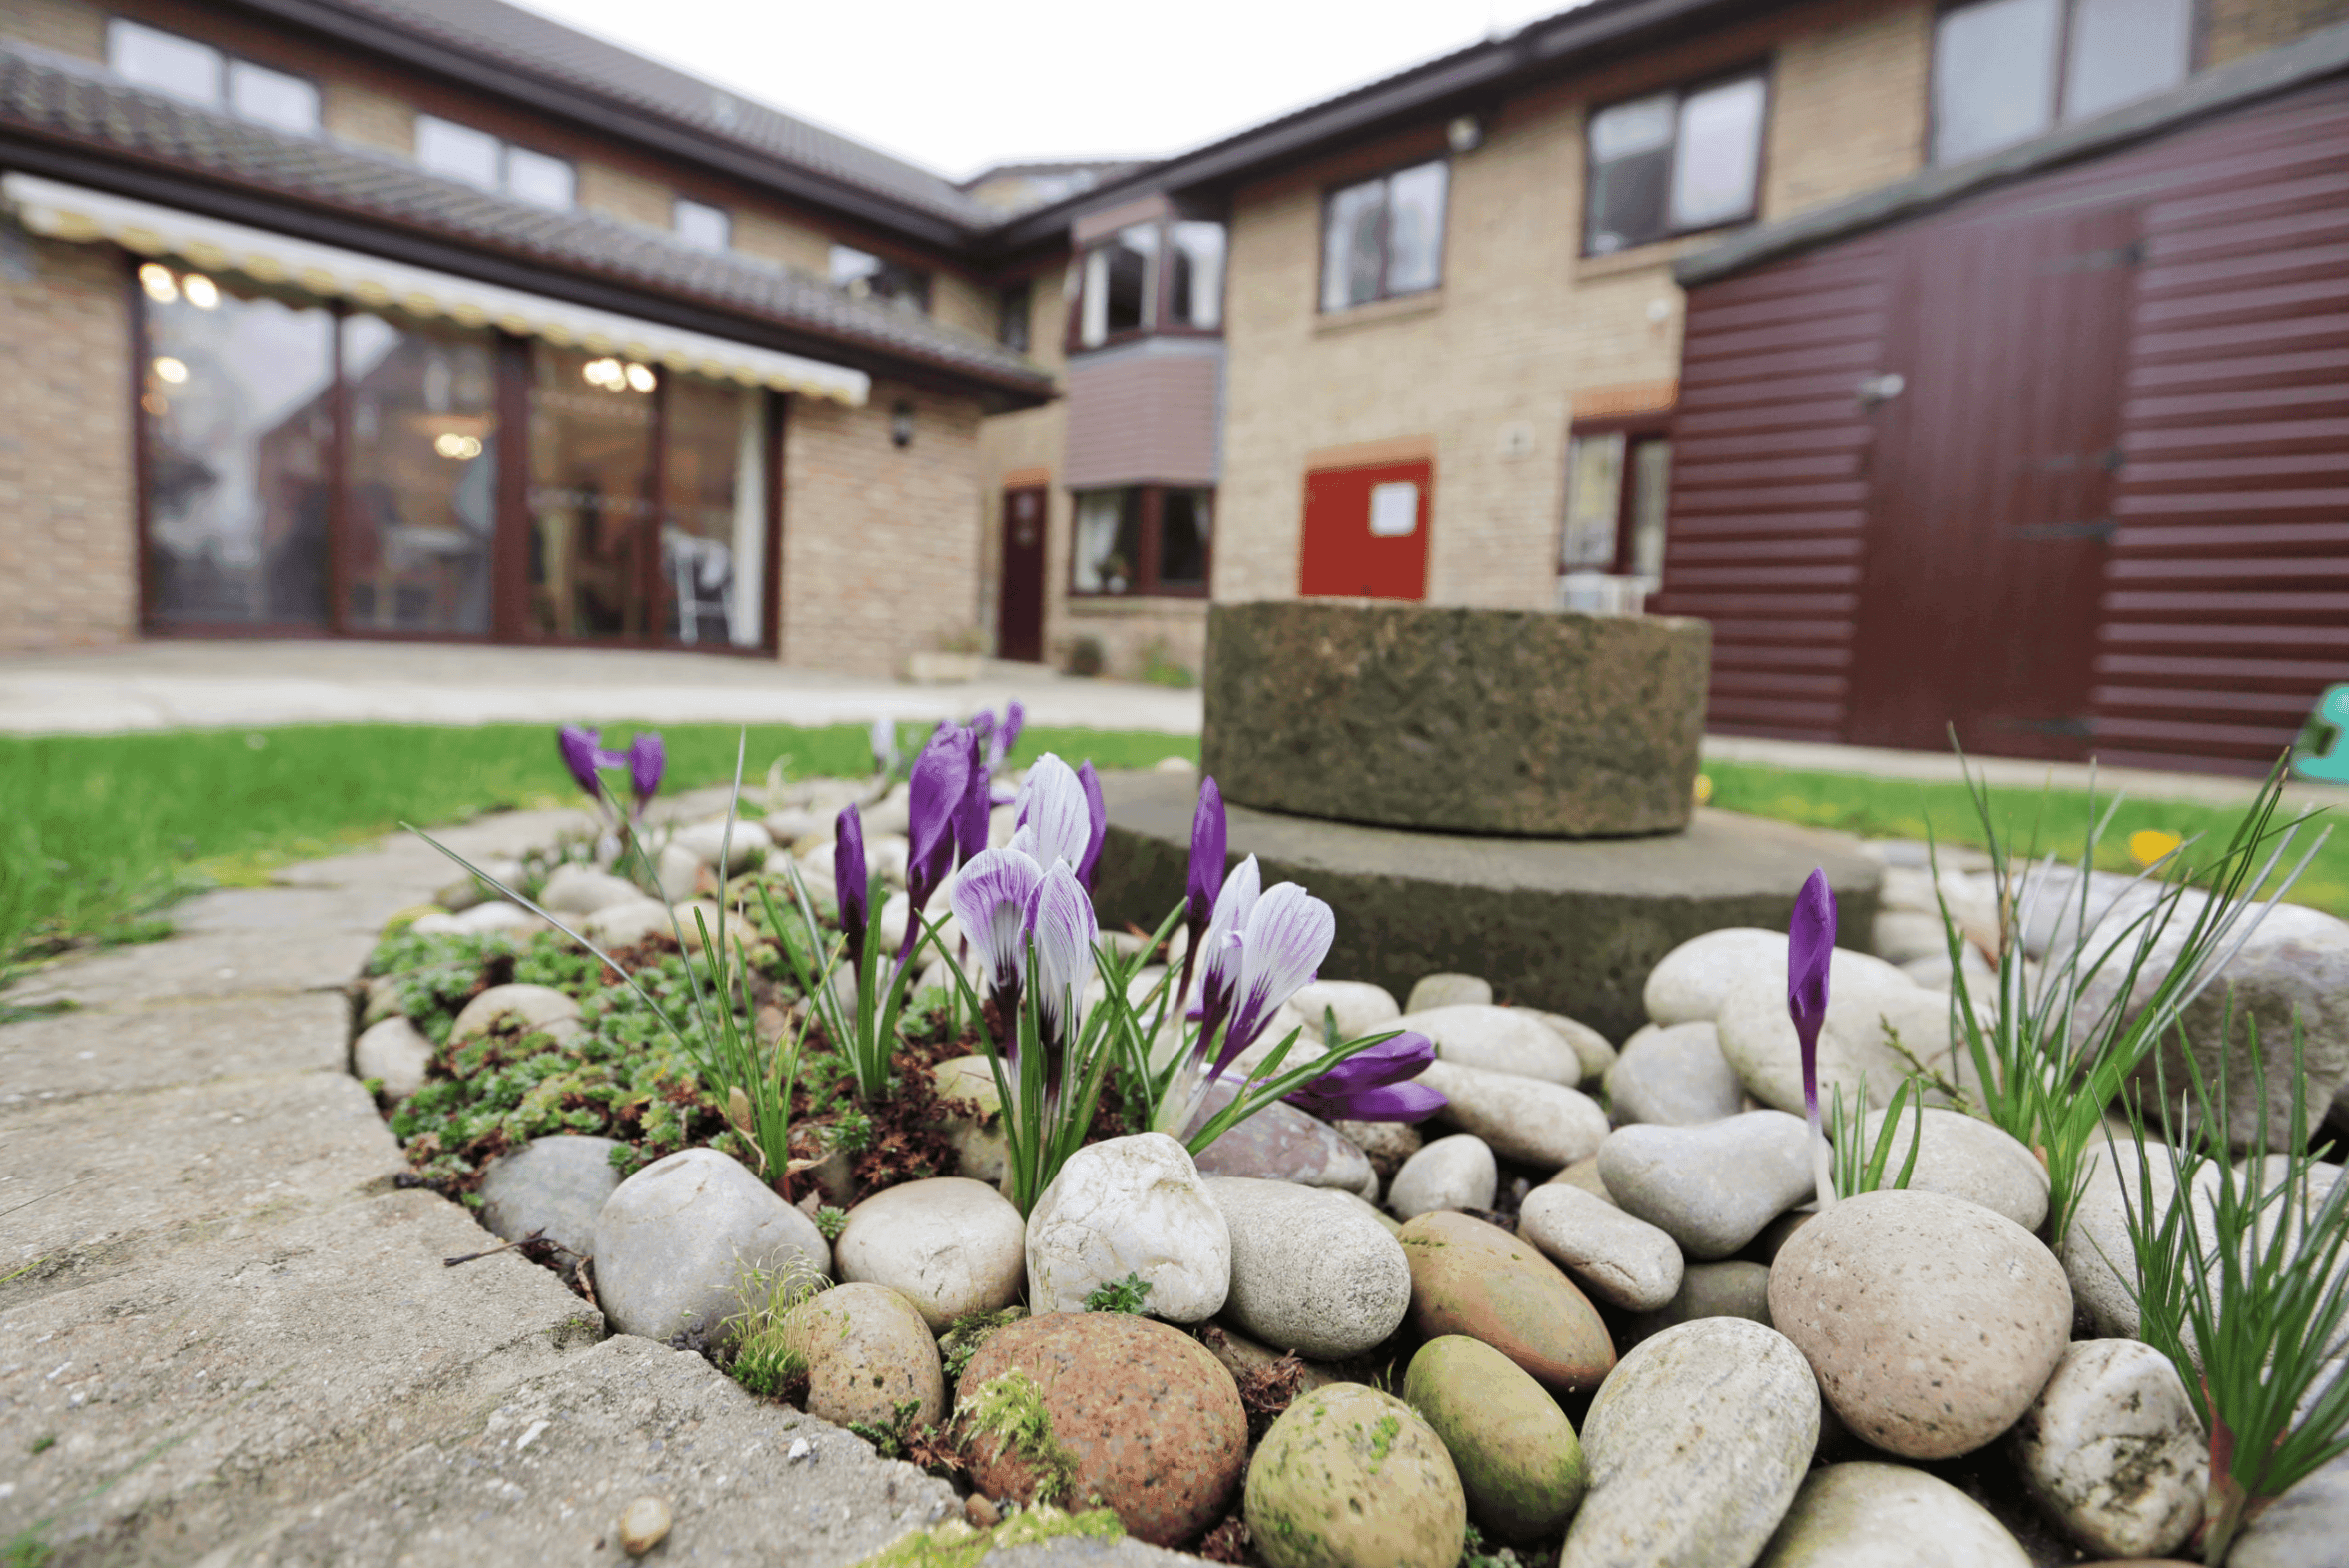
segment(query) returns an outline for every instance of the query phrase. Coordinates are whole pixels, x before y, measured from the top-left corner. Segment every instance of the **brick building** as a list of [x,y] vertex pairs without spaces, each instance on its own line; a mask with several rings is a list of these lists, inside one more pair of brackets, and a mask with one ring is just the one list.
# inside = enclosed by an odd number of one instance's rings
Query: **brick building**
[[[39,646],[245,629],[734,645],[817,665],[888,669],[925,647],[967,647],[1129,673],[1199,666],[1206,601],[1333,592],[1524,607],[1636,610],[1663,575],[1685,306],[1673,265],[1732,236],[1984,160],[2341,20],[2345,0],[1598,0],[1162,162],[1005,165],[958,185],[518,10],[464,0],[0,0],[0,344],[36,372],[0,390],[0,645]],[[308,375],[225,412],[197,395],[231,304],[275,345],[307,332]]]

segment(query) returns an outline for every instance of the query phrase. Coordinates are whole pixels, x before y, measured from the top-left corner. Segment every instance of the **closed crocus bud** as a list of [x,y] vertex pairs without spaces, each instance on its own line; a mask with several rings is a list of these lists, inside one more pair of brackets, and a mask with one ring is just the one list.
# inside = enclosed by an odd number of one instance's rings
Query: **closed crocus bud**
[[636,812],[639,817],[659,789],[665,769],[665,745],[659,733],[653,730],[636,734],[626,755],[636,802]]
[[1212,915],[1217,895],[1225,879],[1226,833],[1226,811],[1216,781],[1210,776],[1202,778],[1192,826],[1186,890],[1188,923],[1192,927],[1193,941]]
[[1100,858],[1106,841],[1107,822],[1106,803],[1097,772],[1089,759],[1079,767],[1078,776],[1088,812],[1088,835],[1082,858],[1076,869],[1079,881],[1090,894],[1095,885]]
[[600,797],[603,788],[596,768],[603,754],[599,747],[599,731],[577,726],[563,726],[558,733],[558,750],[567,769],[580,788],[591,796]]
[[1788,1012],[1798,1037],[1806,1111],[1812,1142],[1818,1199],[1822,1208],[1833,1201],[1834,1194],[1818,1100],[1817,1042],[1829,1006],[1829,985],[1837,925],[1837,903],[1822,869],[1815,869],[1798,893],[1790,921],[1788,959]]
[[841,923],[847,941],[848,957],[852,968],[861,969],[864,942],[869,921],[868,869],[859,810],[852,802],[837,814],[835,831],[834,880]]

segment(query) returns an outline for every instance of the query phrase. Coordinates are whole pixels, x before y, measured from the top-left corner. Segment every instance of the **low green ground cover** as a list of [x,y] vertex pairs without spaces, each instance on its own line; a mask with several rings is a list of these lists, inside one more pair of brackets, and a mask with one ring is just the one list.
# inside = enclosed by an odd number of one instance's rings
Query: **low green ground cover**
[[[0,971],[87,942],[148,940],[168,933],[167,904],[196,887],[261,883],[277,865],[352,848],[406,822],[443,824],[495,809],[563,804],[580,798],[558,759],[551,725],[418,726],[370,724],[97,736],[7,736],[0,744]],[[789,777],[861,773],[871,765],[867,731],[859,725],[818,728],[754,726],[747,753],[754,779],[780,758]],[[1196,739],[1153,733],[1029,728],[1014,756],[1024,762],[1049,749],[1108,768],[1148,766],[1169,755],[1196,756]],[[664,726],[670,792],[726,782],[732,775],[739,729],[713,724]],[[605,740],[624,744],[635,725],[607,723]],[[906,725],[900,744],[916,744],[924,726]]]
[[[1986,848],[1986,838],[1978,812],[1962,782],[1931,783],[1717,762],[1703,768],[1712,785],[1711,804],[1718,808],[1874,837],[1933,838],[1941,844]],[[1997,788],[1991,790],[1991,808],[2009,852],[2019,858],[2034,849],[2075,864],[2090,827],[2090,798],[2085,791]],[[2131,835],[2146,830],[2203,838],[2206,855],[2225,843],[2243,808],[2131,798],[2124,800],[2097,850],[2098,866],[2131,873],[2139,868],[2127,849]],[[2349,821],[2320,850],[2290,894],[2293,900],[2349,918]],[[2100,792],[2095,803],[2098,814],[2111,803],[2111,792]],[[2334,819],[2329,812],[2314,824],[2320,828]],[[2298,814],[2287,808],[2282,821]]]

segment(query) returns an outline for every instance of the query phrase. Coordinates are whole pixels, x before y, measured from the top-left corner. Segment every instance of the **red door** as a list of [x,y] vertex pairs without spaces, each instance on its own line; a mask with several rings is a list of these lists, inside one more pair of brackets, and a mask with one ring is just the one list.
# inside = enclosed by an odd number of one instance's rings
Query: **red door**
[[1432,483],[1432,462],[1415,461],[1317,471],[1306,474],[1299,595],[1359,597],[1416,600],[1424,598]]
[[1039,486],[1007,489],[1004,494],[997,655],[1005,660],[1040,661],[1043,656],[1043,617],[1047,488]]

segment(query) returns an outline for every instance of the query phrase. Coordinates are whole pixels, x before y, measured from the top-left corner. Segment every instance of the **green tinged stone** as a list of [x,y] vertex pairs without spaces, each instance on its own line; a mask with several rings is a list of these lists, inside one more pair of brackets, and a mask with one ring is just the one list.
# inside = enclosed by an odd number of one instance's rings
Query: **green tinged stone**
[[1316,1389],[1293,1402],[1266,1434],[1249,1465],[1243,1507],[1259,1558],[1269,1568],[1455,1568],[1466,1539],[1466,1503],[1454,1464],[1437,1434],[1405,1402],[1365,1385],[1339,1383]]
[[1406,1376],[1402,1395],[1443,1441],[1458,1471],[1471,1517],[1480,1528],[1509,1541],[1531,1541],[1555,1536],[1580,1503],[1587,1486],[1587,1467],[1571,1423],[1549,1394],[1532,1377],[1494,1348],[1465,1336],[1449,1335],[1430,1340],[1414,1355]]

